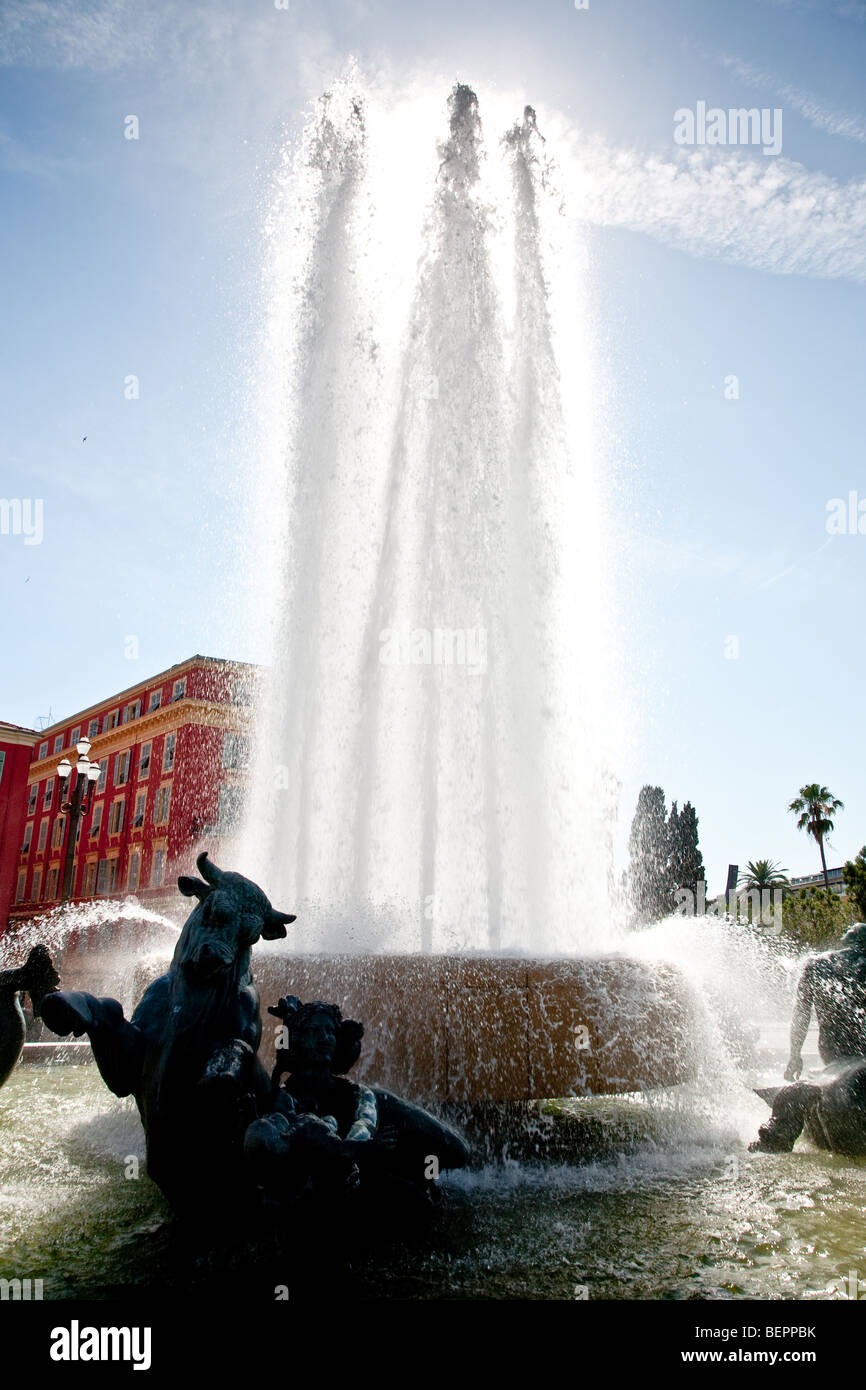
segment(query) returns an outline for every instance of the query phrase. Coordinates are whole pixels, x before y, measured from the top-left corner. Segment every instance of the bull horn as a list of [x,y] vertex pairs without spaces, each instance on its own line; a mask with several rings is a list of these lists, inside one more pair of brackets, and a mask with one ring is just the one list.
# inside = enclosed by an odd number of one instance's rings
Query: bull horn
[[177,881],[179,890],[186,897],[195,896],[202,902],[212,891],[212,888],[201,880],[190,876],[180,876]]
[[209,860],[208,853],[205,851],[198,855],[196,861],[199,872],[209,885],[215,888],[220,886],[223,875],[221,870]]
[[784,1088],[775,1086],[766,1088],[754,1088],[754,1092],[763,1100],[772,1107],[779,1092]]
[[284,913],[270,908],[265,916],[261,934],[265,940],[272,940],[286,937],[286,925],[296,921],[295,915]]

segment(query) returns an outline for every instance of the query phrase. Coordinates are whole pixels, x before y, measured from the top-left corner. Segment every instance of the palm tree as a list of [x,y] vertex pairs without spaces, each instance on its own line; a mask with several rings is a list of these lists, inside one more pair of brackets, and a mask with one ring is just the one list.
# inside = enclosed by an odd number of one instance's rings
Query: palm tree
[[831,794],[826,787],[813,783],[801,787],[799,794],[789,805],[789,811],[798,816],[797,827],[813,836],[819,846],[826,890],[830,889],[824,850],[824,837],[834,829],[834,822],[831,817],[844,808],[844,803]]
[[786,872],[771,860],[767,859],[753,861],[749,861],[744,872],[739,876],[738,887],[743,886],[749,891],[756,889],[760,892],[791,886]]

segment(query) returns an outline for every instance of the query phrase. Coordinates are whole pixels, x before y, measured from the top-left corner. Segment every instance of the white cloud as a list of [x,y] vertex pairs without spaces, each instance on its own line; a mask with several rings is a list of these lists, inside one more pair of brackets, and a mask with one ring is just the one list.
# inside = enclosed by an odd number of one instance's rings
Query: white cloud
[[[315,59],[327,45],[318,29],[320,21],[316,6],[306,6],[301,28],[295,10],[277,10],[270,0],[146,0],[0,0],[0,65],[106,73],[149,66],[169,79],[181,72],[185,84],[208,86],[239,69],[273,76],[282,55],[298,61]],[[361,13],[356,3],[351,13]]]
[[705,149],[676,151],[668,158],[612,147],[603,138],[566,131],[563,137],[573,156],[562,169],[570,207],[591,223],[638,230],[699,256],[709,256],[767,271],[866,282],[866,179],[845,183],[781,157],[771,159]]
[[155,51],[154,41],[158,23],[153,14],[132,0],[101,0],[97,5],[83,6],[75,0],[4,0],[0,15],[0,63],[44,68],[109,70],[151,59]]
[[843,113],[830,107],[819,98],[790,85],[773,73],[760,70],[742,59],[724,54],[718,60],[740,80],[753,87],[773,90],[779,100],[784,100],[814,126],[832,135],[836,135],[862,143],[866,143],[866,124],[860,116]]

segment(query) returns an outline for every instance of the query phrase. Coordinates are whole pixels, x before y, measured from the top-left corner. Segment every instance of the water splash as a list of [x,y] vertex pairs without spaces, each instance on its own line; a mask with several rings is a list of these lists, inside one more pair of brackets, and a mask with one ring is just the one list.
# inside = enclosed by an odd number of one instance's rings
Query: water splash
[[[61,904],[24,922],[20,927],[0,938],[0,969],[21,965],[32,947],[41,943],[48,948],[64,989],[85,989],[97,994],[118,998],[129,1015],[146,987],[167,967],[179,934],[179,923],[145,907],[133,896],[122,900],[105,899],[77,904]],[[40,1026],[39,1035],[48,1038],[53,1036]]]
[[586,952],[615,941],[608,860],[611,750],[619,739],[605,671],[612,627],[603,578],[610,568],[592,444],[585,270],[562,216],[554,162],[531,107],[519,119],[458,83],[444,111],[425,94],[382,96],[351,74],[321,99],[296,152],[285,154],[271,213],[260,507],[268,520],[263,586],[274,617],[273,676],[257,721],[260,735],[243,859],[245,868],[299,912],[306,947],[310,921],[382,916],[392,950],[396,917],[401,949]]

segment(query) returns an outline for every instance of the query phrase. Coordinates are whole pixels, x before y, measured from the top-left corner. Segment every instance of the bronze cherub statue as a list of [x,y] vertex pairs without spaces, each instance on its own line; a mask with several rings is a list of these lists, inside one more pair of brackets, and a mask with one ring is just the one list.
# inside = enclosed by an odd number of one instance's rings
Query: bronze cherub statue
[[319,1001],[305,1003],[289,995],[267,1011],[282,1021],[272,1079],[273,1099],[271,1112],[250,1125],[245,1135],[245,1154],[257,1180],[272,1201],[285,1202],[310,1186],[318,1190],[353,1189],[393,1196],[399,1191],[427,1201],[434,1199],[434,1179],[443,1170],[466,1165],[470,1153],[461,1135],[426,1111],[382,1089],[356,1084],[344,1076],[360,1055],[363,1024],[343,1018],[338,1005]]

